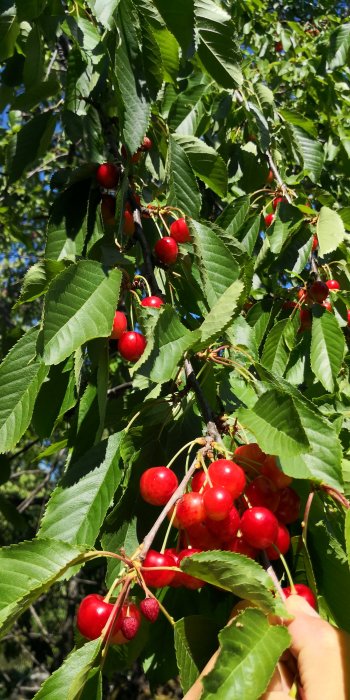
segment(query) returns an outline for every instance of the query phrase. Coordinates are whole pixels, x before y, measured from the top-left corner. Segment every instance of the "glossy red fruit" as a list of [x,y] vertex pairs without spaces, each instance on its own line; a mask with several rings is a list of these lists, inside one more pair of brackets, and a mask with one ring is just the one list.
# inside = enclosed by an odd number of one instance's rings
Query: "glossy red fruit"
[[115,224],[115,211],[116,205],[115,198],[110,195],[103,195],[101,201],[101,213],[102,219],[105,225],[110,225],[110,226]]
[[277,41],[276,43],[275,41],[275,51],[278,52],[282,52],[283,50],[283,45],[281,41]]
[[136,362],[140,358],[144,351],[146,347],[147,342],[145,338],[141,333],[134,331],[127,331],[122,334],[119,340],[118,345],[118,349],[122,357],[127,360],[132,362]]
[[267,184],[271,184],[274,181],[275,177],[275,176],[272,169],[270,169],[266,178],[266,182]]
[[133,215],[130,210],[125,210],[124,213],[124,217],[123,230],[124,234],[131,237],[134,234],[135,230],[135,224],[134,220]]
[[111,333],[110,338],[115,340],[119,340],[122,334],[126,331],[127,327],[127,319],[124,313],[120,311],[116,311],[114,316],[112,329]]
[[90,594],[83,599],[80,604],[77,613],[77,627],[80,633],[89,640],[97,639],[100,635],[107,622],[110,615],[113,609],[113,605],[111,603],[105,602],[102,596],[97,594]]
[[350,324],[350,309],[348,310],[347,311],[347,317],[348,327]]
[[115,164],[111,163],[106,163],[99,165],[96,171],[96,179],[99,185],[107,189],[111,189],[116,187],[119,181],[119,170]]
[[288,309],[293,310],[297,305],[297,303],[293,301],[289,300],[287,300],[283,302],[282,308],[284,309]]
[[279,492],[275,484],[267,477],[262,475],[253,480],[246,488],[245,494],[251,506],[262,506],[274,512],[279,504],[280,497]]
[[[164,552],[164,554],[165,554],[170,557],[173,561],[173,566],[179,566],[179,553],[180,553],[177,549],[173,548],[166,548]],[[176,588],[182,586],[181,577],[182,576],[181,572],[174,572],[174,576],[169,585],[172,587]]]
[[145,307],[156,308],[160,308],[164,303],[162,299],[160,297],[156,296],[148,296],[143,298],[141,302],[141,306]]
[[300,514],[300,498],[298,494],[290,487],[285,487],[280,492],[280,499],[279,504],[275,512],[275,514],[279,521],[285,524],[289,524],[295,522],[298,518]]
[[206,511],[205,509],[202,495],[196,492],[191,492],[183,495],[177,503],[176,512],[177,519],[181,529],[186,529],[196,524],[204,521],[206,517]]
[[300,324],[299,331],[302,332],[311,328],[312,324],[312,315],[310,310],[306,308],[301,308],[299,312],[300,320]]
[[207,476],[204,470],[202,469],[198,469],[194,474],[191,481],[191,487],[192,491],[198,492],[206,485],[208,485]]
[[261,474],[269,479],[273,482],[278,489],[281,489],[288,486],[292,483],[292,478],[282,472],[278,465],[275,456],[269,455],[265,459],[260,471]]
[[275,215],[272,213],[268,213],[264,218],[265,223],[266,227],[269,227],[273,222],[275,218]]
[[[143,562],[141,572],[147,586],[152,587],[161,587],[170,585],[175,575],[174,571],[164,569],[164,570],[159,569],[152,571],[154,567],[174,567],[174,558],[168,554],[163,554],[154,550],[149,550]],[[146,572],[145,568],[150,568]]]
[[257,443],[252,443],[239,446],[235,449],[234,456],[235,459],[238,464],[243,466],[246,471],[253,474],[258,472],[260,468],[266,457],[266,455],[260,448]]
[[176,474],[170,469],[164,466],[163,466],[149,468],[143,473],[140,480],[140,492],[143,499],[148,503],[152,505],[161,506],[166,504],[175,491],[178,485],[178,480]]
[[230,551],[247,556],[255,560],[258,554],[258,549],[253,547],[241,536],[235,538],[226,549]]
[[283,202],[287,202],[287,199],[284,197],[275,197],[272,201],[272,205],[274,210],[276,210],[278,205]]
[[322,303],[326,299],[329,294],[329,290],[327,284],[319,280],[314,282],[309,289],[309,293],[311,297],[315,302]]
[[[178,574],[180,584],[187,588],[195,590],[201,588],[205,582],[196,577],[190,575],[185,573],[180,573],[182,574]],[[178,559],[178,565],[180,565],[181,561],[185,558],[201,552],[203,550],[192,548],[187,548],[179,552]]]
[[[266,549],[266,553],[269,559],[273,561],[279,558],[280,554],[284,555],[289,550],[290,544],[290,538],[289,531],[283,523],[278,523],[278,532],[276,540],[274,544],[276,546],[270,546]],[[278,551],[276,551],[275,547],[278,549]]]
[[340,290],[340,285],[338,281],[333,279],[331,279],[326,281],[326,284],[329,290],[335,291]]
[[232,494],[225,488],[221,486],[214,486],[203,491],[203,502],[207,517],[208,518],[215,521],[222,521],[227,517],[233,504]]
[[326,308],[327,311],[332,312],[333,310],[333,308],[331,302],[327,301],[324,301],[322,304],[323,307]]
[[[312,591],[309,587],[304,584],[295,584],[294,586],[296,594],[304,598],[313,609],[317,610],[317,602],[315,597]],[[287,598],[291,596],[293,592],[290,587],[286,587],[282,589],[284,593]]]
[[177,243],[174,238],[170,237],[163,237],[156,242],[154,249],[155,254],[158,260],[162,263],[168,265],[174,264],[176,262],[179,250]]
[[316,235],[314,235],[312,241],[312,252],[313,252],[317,249],[319,244],[318,243],[318,239]]
[[226,518],[220,521],[211,520],[207,519],[206,524],[208,529],[212,534],[216,536],[217,540],[222,543],[227,543],[232,541],[236,535],[238,531],[240,524],[240,517],[238,512],[236,508],[232,506]]
[[128,602],[123,605],[117,620],[115,628],[110,640],[112,644],[124,644],[131,640],[136,635],[141,623],[141,615],[137,606],[133,602]]
[[243,513],[241,520],[240,529],[243,537],[251,546],[257,549],[265,549],[275,542],[278,534],[278,522],[276,517],[269,509],[262,507],[252,507]]
[[246,478],[243,469],[233,461],[225,459],[220,459],[211,463],[208,469],[210,479],[213,485],[225,487],[229,492],[234,500],[240,496],[243,492],[246,484]]
[[141,147],[142,152],[143,151],[147,151],[151,150],[152,146],[153,145],[151,139],[148,137],[146,135],[143,139]]
[[217,526],[217,522],[208,520],[189,527],[184,533],[185,537],[184,540],[184,544],[190,543],[191,547],[199,548],[203,550],[212,550],[218,548],[218,537],[209,528],[209,523]]
[[184,218],[180,218],[173,222],[170,226],[170,236],[178,243],[184,243],[190,241],[190,232],[186,222]]
[[158,601],[155,598],[147,597],[140,602],[140,609],[144,617],[153,624],[157,620],[159,613],[160,609]]

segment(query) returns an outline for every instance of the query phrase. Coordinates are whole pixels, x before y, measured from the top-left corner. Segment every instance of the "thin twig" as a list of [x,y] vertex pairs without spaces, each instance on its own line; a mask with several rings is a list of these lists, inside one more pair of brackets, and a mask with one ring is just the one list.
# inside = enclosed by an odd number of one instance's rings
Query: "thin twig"
[[22,514],[29,506],[33,501],[38,493],[44,488],[50,479],[52,473],[56,467],[56,463],[55,462],[45,477],[29,495],[26,499],[24,499],[17,507],[17,511]]
[[188,359],[185,359],[184,366],[186,376],[188,385],[193,389],[203,418],[207,426],[207,434],[211,436],[216,442],[220,443],[222,442],[221,437],[213,419],[214,418],[212,410],[207,401],[204,395],[200,385],[197,379],[191,363]]
[[107,391],[107,397],[109,398],[113,398],[117,395],[127,390],[128,389],[132,388],[133,384],[132,382],[125,382],[123,383],[118,385],[114,387],[113,387]]

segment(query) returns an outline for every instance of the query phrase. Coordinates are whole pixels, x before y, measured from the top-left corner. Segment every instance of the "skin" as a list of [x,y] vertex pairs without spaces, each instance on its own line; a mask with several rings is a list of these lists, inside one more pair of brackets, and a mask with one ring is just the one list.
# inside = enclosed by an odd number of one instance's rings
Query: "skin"
[[[261,700],[290,700],[293,683],[298,678],[298,697],[302,700],[350,700],[350,635],[337,629],[325,621],[321,619],[317,612],[313,610],[305,600],[299,596],[293,595],[286,600],[285,604],[289,613],[294,616],[292,620],[287,620],[283,623],[288,627],[292,640],[290,650],[284,654],[282,659],[279,663],[266,693],[262,696]],[[203,688],[201,679],[211,671],[219,654],[219,649],[211,658],[199,677],[184,697],[184,700],[200,700]]]

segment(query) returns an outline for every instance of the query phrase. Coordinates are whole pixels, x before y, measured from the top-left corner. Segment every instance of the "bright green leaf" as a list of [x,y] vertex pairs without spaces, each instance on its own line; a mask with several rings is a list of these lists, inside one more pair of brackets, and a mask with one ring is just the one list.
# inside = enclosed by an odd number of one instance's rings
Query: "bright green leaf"
[[[88,681],[90,672],[98,661],[102,643],[100,638],[85,643],[81,648],[72,651],[62,664],[43,684],[41,688],[35,695],[33,700],[62,700],[62,689],[63,687],[66,700],[79,700],[86,684]],[[95,700],[98,700],[95,694]]]
[[344,223],[338,213],[325,206],[323,206],[320,211],[317,223],[317,234],[321,256],[322,256],[335,250],[344,239],[345,233]]

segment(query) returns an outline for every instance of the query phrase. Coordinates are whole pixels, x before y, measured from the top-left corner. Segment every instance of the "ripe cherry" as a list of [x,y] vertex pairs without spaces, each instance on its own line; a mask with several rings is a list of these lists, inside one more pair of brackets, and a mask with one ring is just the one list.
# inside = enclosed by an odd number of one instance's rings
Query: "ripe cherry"
[[225,487],[229,492],[234,500],[242,494],[244,490],[246,482],[246,478],[243,469],[233,461],[225,459],[220,459],[211,463],[208,469],[209,477],[213,485]]
[[[278,532],[276,540],[274,544],[276,546],[270,546],[266,550],[267,557],[271,560],[276,560],[279,558],[280,554],[284,555],[288,550],[290,546],[290,538],[289,531],[283,523],[278,523]],[[275,547],[278,549],[278,551],[276,551]]]
[[156,242],[154,250],[156,256],[159,261],[164,264],[169,265],[173,264],[176,262],[179,250],[177,243],[174,238],[170,237],[163,237]]
[[[211,528],[209,530],[209,525],[217,525],[220,523],[208,519],[208,520],[194,525],[186,529],[185,533],[184,543],[189,542],[191,546],[205,550],[210,550],[217,549],[218,545],[218,538]],[[224,522],[226,521],[221,521],[220,524]]]
[[206,524],[208,529],[212,534],[216,536],[219,541],[225,543],[231,542],[237,534],[240,524],[240,517],[238,511],[233,505],[225,519],[218,521],[207,519]]
[[278,53],[283,51],[283,45],[281,41],[277,41],[276,43],[275,41],[275,51],[278,52]]
[[221,486],[214,486],[211,488],[206,489],[203,493],[203,502],[207,517],[212,520],[217,521],[222,521],[227,517],[233,504],[232,494],[225,488]]
[[151,140],[149,137],[145,136],[143,139],[142,143],[140,148],[141,148],[142,151],[147,151],[151,150],[152,146],[153,145]]
[[312,324],[312,315],[310,310],[306,308],[301,308],[299,312],[300,320],[300,324],[299,331],[302,332],[311,328]]
[[99,185],[107,189],[111,189],[116,187],[118,185],[120,172],[116,165],[112,163],[106,163],[99,165],[96,171],[96,179]]
[[122,334],[119,340],[118,345],[118,349],[122,357],[127,360],[132,362],[136,362],[140,358],[144,351],[146,347],[147,342],[144,336],[140,333],[136,331],[127,331]]
[[272,169],[270,169],[266,178],[266,184],[270,184],[274,181],[275,177],[274,173]]
[[127,319],[124,313],[120,311],[116,311],[114,316],[112,329],[111,333],[110,338],[115,340],[119,340],[122,334],[126,331],[127,327]]
[[198,469],[194,474],[191,481],[191,487],[192,491],[198,492],[206,485],[204,484],[208,485],[207,475],[203,469]]
[[338,281],[333,279],[331,279],[326,281],[326,284],[329,290],[335,291],[340,290],[340,285]]
[[266,227],[269,227],[273,222],[275,218],[275,215],[272,213],[268,213],[264,218],[265,223]]
[[269,455],[265,459],[260,471],[261,474],[271,480],[279,490],[289,485],[292,483],[292,478],[282,472],[282,470],[278,467],[276,459],[274,456]]
[[278,205],[283,202],[287,202],[287,199],[284,197],[275,197],[272,201],[272,205],[274,210],[276,210]]
[[80,633],[89,640],[97,639],[101,634],[113,609],[113,605],[111,603],[105,602],[102,596],[97,594],[90,594],[83,599],[80,604],[77,613],[77,627]]
[[322,302],[322,305],[327,311],[332,312],[333,310],[333,308],[331,302],[327,301],[323,301],[325,302]]
[[184,243],[190,241],[190,232],[186,222],[184,218],[180,218],[173,222],[170,226],[170,236],[178,243]]
[[350,325],[350,309],[348,309],[347,312],[347,323],[349,327]]
[[[170,570],[161,570],[159,569],[152,571],[154,567],[174,567],[174,558],[168,554],[163,554],[154,550],[149,550],[147,553],[142,565],[141,572],[147,586],[154,587],[158,587],[169,586],[174,577],[175,572]],[[145,568],[150,568],[150,570],[145,571]]]
[[126,209],[124,212],[124,217],[123,230],[124,234],[131,237],[134,234],[135,230],[135,224],[134,220],[133,215],[130,211]]
[[178,480],[176,474],[171,470],[164,466],[148,468],[142,475],[140,481],[140,492],[142,497],[147,503],[158,506],[165,505],[173,494],[178,486]]
[[314,235],[312,241],[312,252],[313,252],[317,249],[319,244],[318,243],[318,239],[316,235]]
[[245,494],[251,506],[263,506],[274,512],[279,504],[280,496],[276,486],[271,480],[265,476],[259,476],[246,487]]
[[206,517],[206,511],[205,509],[202,495],[196,492],[191,492],[183,495],[176,504],[176,515],[180,528],[186,529],[196,524],[204,521]]
[[158,601],[154,598],[150,597],[147,597],[140,602],[140,609],[145,618],[152,623],[156,621],[158,617],[160,609]]
[[103,195],[101,201],[101,213],[102,219],[105,225],[114,226],[115,224],[115,211],[116,205],[115,198],[110,195]]
[[244,512],[241,519],[240,527],[242,535],[251,546],[260,549],[265,549],[275,542],[278,532],[278,521],[274,514],[266,508],[262,507],[252,507]]
[[[204,581],[198,578],[182,572],[181,574],[178,574],[178,580],[180,584],[187,588],[195,590],[200,588],[204,585]],[[184,558],[191,556],[202,551],[201,549],[187,548],[188,549],[181,550],[178,556],[178,567]]]
[[279,521],[285,524],[289,524],[296,521],[298,519],[300,512],[300,498],[298,494],[290,487],[285,487],[280,492],[280,499],[279,504],[275,512],[275,514]]
[[316,302],[321,303],[328,297],[329,291],[327,284],[319,280],[314,282],[309,289],[309,293],[312,299]]
[[253,474],[260,470],[262,464],[266,457],[266,455],[260,448],[257,443],[252,443],[239,446],[235,449],[234,455],[236,462],[244,467],[248,473],[252,473]]
[[164,303],[162,299],[160,297],[156,296],[147,296],[143,298],[141,302],[141,306],[146,307],[156,308],[160,308]]
[[[304,584],[294,584],[294,588],[296,594],[304,598],[312,608],[316,610],[317,606],[317,602],[315,596],[310,588]],[[291,589],[291,587],[286,587],[282,589],[284,593],[287,598],[291,596],[294,592]]]
[[258,553],[258,549],[253,547],[241,536],[234,539],[227,548],[229,552],[230,551],[247,556],[253,559],[257,557]]

